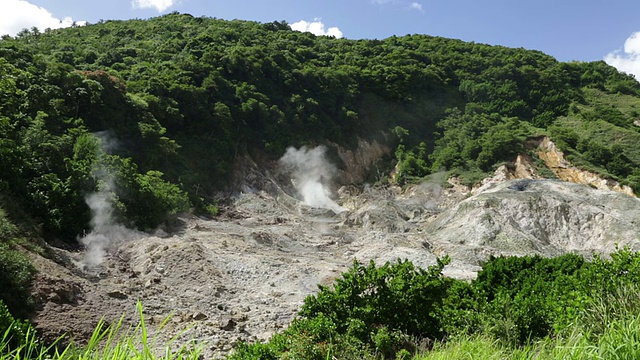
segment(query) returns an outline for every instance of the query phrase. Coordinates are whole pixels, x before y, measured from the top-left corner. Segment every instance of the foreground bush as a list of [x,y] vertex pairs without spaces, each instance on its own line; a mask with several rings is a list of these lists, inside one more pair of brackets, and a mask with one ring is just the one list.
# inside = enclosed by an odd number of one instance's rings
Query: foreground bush
[[554,331],[554,325],[571,323],[583,305],[580,305],[581,293],[576,291],[580,286],[579,273],[588,263],[580,256],[573,254],[567,254],[554,258],[545,258],[540,256],[508,257],[492,258],[486,262],[476,278],[472,283],[479,304],[482,308],[484,326],[494,337],[512,344],[523,345],[531,340],[544,337]]
[[4,242],[0,242],[0,299],[9,309],[13,315],[22,318],[26,318],[29,314],[31,309],[31,305],[29,301],[29,290],[35,269],[25,254],[19,251],[15,250],[13,246]]
[[[415,358],[419,360],[427,360],[473,358],[478,360],[489,359],[519,359],[523,360],[570,359],[640,359],[640,289],[634,285],[620,287],[613,293],[594,296],[576,321],[564,329],[562,333],[554,337],[547,337],[523,346],[513,347],[493,338],[481,335],[459,337],[449,341],[436,344],[431,351]],[[614,259],[609,265],[616,264]]]
[[392,331],[397,330],[408,335],[435,339],[443,336],[443,318],[448,292],[455,280],[442,276],[442,269],[450,260],[446,258],[426,270],[414,266],[410,261],[400,261],[394,264],[387,263],[377,268],[372,260],[368,267],[355,262],[350,270],[337,279],[332,288],[321,286],[319,294],[307,298],[299,314],[302,318],[311,319],[323,316],[335,325],[335,332],[342,334],[350,334],[366,343],[371,343],[371,328],[385,328]]

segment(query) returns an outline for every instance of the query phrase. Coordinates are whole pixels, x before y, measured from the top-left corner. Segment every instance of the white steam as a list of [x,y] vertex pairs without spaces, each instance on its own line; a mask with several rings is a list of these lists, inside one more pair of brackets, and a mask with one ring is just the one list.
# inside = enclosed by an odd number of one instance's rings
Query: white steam
[[418,185],[418,191],[426,196],[428,199],[423,205],[425,209],[432,210],[438,210],[439,206],[441,202],[444,191],[443,185],[447,179],[447,173],[443,171],[440,171],[429,176],[429,180],[422,183]]
[[124,225],[116,223],[114,218],[113,195],[111,188],[108,186],[96,193],[91,194],[85,198],[86,204],[90,207],[92,215],[91,224],[92,231],[80,239],[81,244],[85,246],[86,250],[84,258],[84,263],[85,267],[90,268],[100,265],[104,260],[110,246],[119,242],[132,239],[140,236],[137,231],[126,228]]
[[304,147],[297,149],[293,147],[288,148],[280,162],[291,175],[293,184],[305,204],[312,207],[328,209],[336,213],[342,212],[346,210],[331,199],[329,186],[336,173],[336,168],[325,158],[326,147],[321,146],[311,149]]
[[[107,254],[108,249],[113,245],[120,242],[140,237],[141,233],[127,228],[123,225],[116,222],[114,215],[115,193],[115,182],[112,175],[107,171],[103,169],[96,169],[93,173],[97,179],[99,184],[99,192],[90,194],[84,198],[91,211],[92,216],[90,224],[91,226],[91,231],[78,240],[84,246],[86,250],[83,262],[84,267],[89,269],[99,266],[104,260]],[[117,144],[109,134],[104,132],[95,134],[100,141],[101,147],[103,151],[108,151],[113,149]]]

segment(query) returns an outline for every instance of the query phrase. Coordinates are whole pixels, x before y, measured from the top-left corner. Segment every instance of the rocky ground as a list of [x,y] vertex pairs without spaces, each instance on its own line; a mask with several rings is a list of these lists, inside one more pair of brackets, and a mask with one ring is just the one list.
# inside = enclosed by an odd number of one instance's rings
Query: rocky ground
[[[331,284],[354,260],[383,262],[406,258],[423,267],[434,264],[438,256],[450,255],[454,261],[444,270],[446,275],[467,279],[473,278],[484,260],[493,255],[519,255],[537,253],[550,256],[570,251],[585,253],[614,251],[616,244],[638,247],[640,200],[628,195],[555,180],[492,180],[473,192],[460,186],[443,187],[435,182],[416,185],[402,191],[397,187],[349,186],[336,190],[337,203],[346,210],[337,214],[332,211],[306,206],[291,196],[295,191],[268,177],[254,174],[254,178],[233,194],[214,220],[183,216],[157,236],[147,235],[111,246],[104,262],[99,267],[87,269],[82,266],[83,254],[56,250],[53,260],[33,255],[39,271],[34,292],[39,309],[33,321],[42,334],[52,339],[64,333],[70,334],[82,343],[103,316],[107,323],[115,323],[124,313],[124,324],[136,324],[139,320],[135,305],[142,303],[146,322],[160,345],[177,335],[176,345],[191,339],[204,349],[205,358],[223,357],[240,341],[266,340],[275,332],[287,326],[305,298],[317,290],[317,284]],[[161,331],[156,330],[171,315]]]
[[[142,302],[147,323],[159,325],[167,316],[172,315],[162,333],[172,336],[183,331],[182,339],[196,339],[206,350],[207,357],[220,356],[229,351],[239,340],[265,340],[288,324],[306,296],[315,292],[318,284],[329,284],[352,264],[354,259],[365,261],[373,259],[379,262],[408,258],[423,266],[435,263],[435,256],[419,233],[416,216],[436,213],[434,209],[426,210],[416,203],[403,208],[396,203],[396,196],[392,190],[370,189],[354,194],[343,194],[357,209],[336,214],[327,210],[310,208],[283,194],[276,195],[261,191],[239,194],[220,216],[212,220],[190,217],[180,218],[173,231],[163,236],[149,236],[114,245],[102,266],[88,270],[80,268],[83,254],[56,250],[58,262],[34,256],[39,271],[35,291],[40,309],[34,321],[40,331],[52,339],[64,333],[72,334],[78,339],[86,339],[102,316],[110,323],[116,322],[124,312],[126,323],[134,324],[138,319],[136,307],[138,299]],[[166,339],[163,334],[159,341],[162,345]],[[374,198],[382,204],[371,203]]]

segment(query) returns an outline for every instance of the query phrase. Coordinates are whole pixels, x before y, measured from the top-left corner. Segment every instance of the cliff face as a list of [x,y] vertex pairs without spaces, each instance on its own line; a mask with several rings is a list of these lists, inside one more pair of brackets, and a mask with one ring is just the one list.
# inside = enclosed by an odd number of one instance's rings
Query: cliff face
[[[569,161],[565,159],[564,153],[558,149],[556,145],[547,137],[530,140],[527,144],[527,148],[533,151],[535,154],[553,174],[557,179],[572,183],[587,185],[596,189],[614,191],[626,194],[630,196],[636,196],[630,186],[620,185],[617,181],[604,178],[597,174],[589,171],[580,169],[572,165]],[[544,179],[537,169],[534,159],[529,154],[519,154],[513,163],[508,166],[504,165],[500,166],[495,172],[493,176],[484,180],[477,188],[473,189],[474,192],[488,184],[514,179]]]
[[626,185],[622,186],[616,181],[605,179],[594,173],[576,168],[565,159],[564,155],[549,138],[545,137],[539,141],[536,151],[537,155],[543,160],[548,168],[560,179],[564,181],[592,186],[598,189],[606,189],[624,193],[628,195],[635,196],[632,189]]
[[345,165],[344,170],[339,172],[339,182],[343,184],[359,184],[364,183],[383,157],[391,153],[391,149],[386,145],[378,141],[374,140],[366,141],[368,140],[358,139],[358,146],[353,150],[347,149],[336,145],[339,157]]

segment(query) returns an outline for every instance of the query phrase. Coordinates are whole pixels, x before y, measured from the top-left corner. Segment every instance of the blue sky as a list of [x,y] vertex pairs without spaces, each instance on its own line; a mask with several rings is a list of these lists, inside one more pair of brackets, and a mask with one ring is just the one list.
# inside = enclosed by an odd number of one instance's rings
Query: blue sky
[[562,61],[586,61],[603,60],[640,78],[640,0],[539,0],[535,1],[497,0],[318,0],[311,1],[295,0],[111,0],[0,0],[0,33],[14,34],[22,28],[36,26],[41,29],[68,26],[72,21],[94,23],[100,20],[116,19],[147,18],[174,11],[200,16],[268,22],[276,20],[285,20],[296,29],[341,36],[352,39],[371,38],[383,39],[392,35],[425,34],[465,40],[488,44],[539,50],[551,55]]

